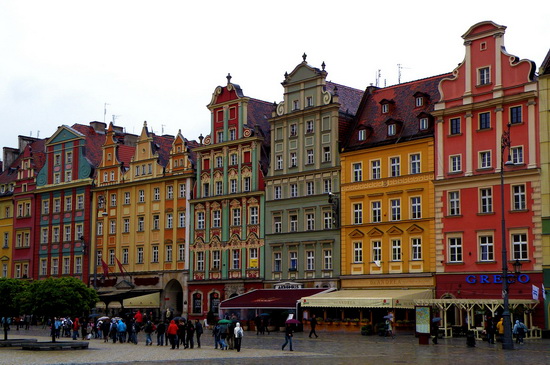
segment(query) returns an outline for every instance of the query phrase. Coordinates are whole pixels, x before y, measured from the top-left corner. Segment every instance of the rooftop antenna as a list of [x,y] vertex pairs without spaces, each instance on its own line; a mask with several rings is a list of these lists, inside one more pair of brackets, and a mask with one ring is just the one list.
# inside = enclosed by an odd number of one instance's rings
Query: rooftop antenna
[[381,75],[381,69],[378,69],[376,75],[376,84],[375,82],[376,87],[379,87],[379,83]]
[[112,122],[114,126],[115,124],[116,118],[117,120],[120,115],[114,115],[113,113],[112,118]]
[[107,105],[111,105],[107,103],[104,103],[104,122],[105,124],[106,116],[106,109]]
[[161,125],[161,135],[164,135],[164,127],[167,125],[161,124]]
[[37,130],[37,138],[39,138],[40,130]]
[[410,69],[406,67],[405,67],[401,64],[397,64],[398,70],[398,84],[402,83],[401,82],[401,70],[404,69]]

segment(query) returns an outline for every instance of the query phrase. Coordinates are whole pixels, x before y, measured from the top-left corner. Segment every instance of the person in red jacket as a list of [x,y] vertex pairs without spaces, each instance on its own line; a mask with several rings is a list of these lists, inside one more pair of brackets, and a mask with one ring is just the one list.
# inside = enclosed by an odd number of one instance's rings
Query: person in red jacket
[[141,329],[141,328],[143,324],[143,316],[139,309],[134,316],[135,321]]
[[73,340],[77,340],[78,338],[78,334],[80,327],[80,325],[78,317],[75,317],[73,322],[72,329],[73,330],[72,337]]
[[178,327],[174,320],[171,320],[171,321],[166,332],[171,345],[171,349],[175,349],[177,340]]

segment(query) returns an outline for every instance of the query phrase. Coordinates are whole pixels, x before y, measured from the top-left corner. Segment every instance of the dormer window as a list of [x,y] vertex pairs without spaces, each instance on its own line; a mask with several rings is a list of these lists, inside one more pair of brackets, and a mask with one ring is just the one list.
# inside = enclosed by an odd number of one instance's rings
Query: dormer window
[[391,110],[390,109],[392,104],[394,104],[394,101],[392,100],[384,99],[379,102],[381,106],[381,112],[384,114],[390,113]]
[[390,124],[387,126],[388,128],[387,132],[388,136],[394,136],[396,133],[396,125],[394,124]]
[[424,102],[424,98],[420,96],[419,96],[415,98],[415,105],[416,107],[420,107],[423,106]]
[[358,131],[358,139],[359,141],[363,141],[366,140],[366,130],[364,129],[362,129]]
[[429,125],[428,118],[420,118],[419,121],[419,130],[424,131],[422,130],[427,130]]
[[389,105],[387,104],[383,104],[382,107],[382,113],[388,113],[389,111]]

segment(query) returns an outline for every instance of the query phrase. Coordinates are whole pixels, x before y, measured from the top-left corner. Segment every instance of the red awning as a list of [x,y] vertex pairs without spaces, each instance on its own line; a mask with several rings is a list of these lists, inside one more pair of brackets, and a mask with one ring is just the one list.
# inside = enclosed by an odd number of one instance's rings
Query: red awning
[[296,308],[297,303],[302,297],[315,295],[326,291],[330,291],[334,289],[320,288],[315,289],[259,289],[251,291],[233,298],[222,301],[220,305],[220,309],[253,309],[257,308],[268,309],[292,309]]

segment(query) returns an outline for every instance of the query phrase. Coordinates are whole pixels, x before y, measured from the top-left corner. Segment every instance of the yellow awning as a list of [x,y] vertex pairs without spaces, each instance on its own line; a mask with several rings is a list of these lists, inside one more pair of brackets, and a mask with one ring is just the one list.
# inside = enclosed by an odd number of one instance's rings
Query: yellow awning
[[140,296],[126,299],[123,300],[123,304],[124,308],[160,308],[160,292],[155,292],[157,293],[153,293]]
[[106,307],[106,303],[102,301],[98,301],[100,302],[97,302],[95,308],[101,309],[105,309]]
[[398,289],[392,290],[384,289],[380,290],[374,289],[350,289],[320,294],[301,298],[300,303],[303,307],[325,307],[348,308],[406,308],[411,309],[415,307],[414,299],[429,299],[433,298],[433,291],[430,289]]

